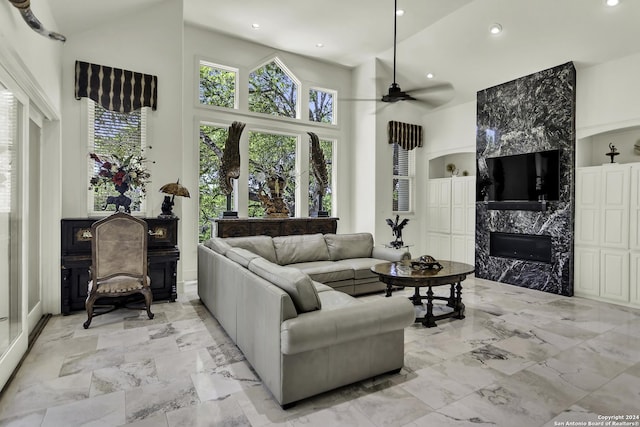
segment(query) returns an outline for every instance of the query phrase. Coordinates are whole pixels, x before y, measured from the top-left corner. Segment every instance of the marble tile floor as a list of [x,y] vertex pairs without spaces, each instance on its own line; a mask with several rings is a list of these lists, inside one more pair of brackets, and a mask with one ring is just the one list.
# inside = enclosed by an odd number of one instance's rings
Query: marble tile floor
[[[277,405],[235,345],[199,301],[194,283],[187,285],[177,303],[154,303],[155,318],[149,321],[143,312],[120,310],[95,318],[89,330],[83,330],[84,313],[52,317],[14,378],[0,397],[0,426],[255,426],[436,426],[546,426],[607,424],[605,416],[622,416],[615,425],[640,426],[640,310],[574,297],[568,298],[469,277],[464,283],[463,300],[467,307],[464,320],[440,320],[436,328],[425,328],[419,323],[405,329],[405,366],[398,375],[385,375],[306,399],[285,412]],[[407,297],[412,290],[396,291],[393,297]],[[361,299],[384,298],[381,293]]]

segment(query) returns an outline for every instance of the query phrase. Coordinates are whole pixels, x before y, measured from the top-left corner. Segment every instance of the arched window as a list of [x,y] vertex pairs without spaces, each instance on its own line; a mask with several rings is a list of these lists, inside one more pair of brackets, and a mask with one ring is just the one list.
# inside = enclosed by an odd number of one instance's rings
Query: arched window
[[284,117],[298,118],[298,95],[300,83],[277,57],[273,60],[252,71],[249,75],[249,111]]

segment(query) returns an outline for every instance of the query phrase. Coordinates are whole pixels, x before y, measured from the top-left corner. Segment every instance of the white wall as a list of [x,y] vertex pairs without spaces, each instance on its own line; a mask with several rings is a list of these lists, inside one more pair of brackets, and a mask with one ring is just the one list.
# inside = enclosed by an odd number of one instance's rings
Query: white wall
[[[15,79],[22,85],[36,86],[42,90],[42,97],[54,111],[59,112],[60,107],[62,72],[60,65],[63,43],[51,40],[40,35],[31,29],[23,20],[18,10],[7,1],[1,1],[0,6],[0,48],[5,54],[0,56],[5,61],[14,63],[1,65],[20,66],[20,69],[9,70]],[[32,4],[32,10],[45,27],[51,30],[57,30],[48,2],[38,2],[37,6]],[[29,87],[22,87],[28,91]]]
[[640,77],[640,53],[588,67],[577,67],[576,100],[576,127],[578,139],[607,131],[640,125]]
[[[352,111],[350,103],[338,101],[337,110],[337,127],[308,121],[306,110],[309,87],[318,87],[338,91],[338,98],[349,98],[351,94],[351,70],[291,53],[275,50],[269,47],[241,40],[186,24],[184,28],[184,129],[183,133],[184,147],[183,156],[184,168],[183,181],[192,194],[191,200],[184,201],[181,219],[184,234],[182,252],[182,261],[185,280],[196,277],[197,269],[198,217],[198,199],[199,125],[202,120],[227,128],[234,120],[247,123],[241,139],[241,147],[246,147],[249,131],[254,129],[303,133],[301,140],[301,153],[307,152],[308,142],[307,131],[313,131],[322,139],[338,139],[335,151],[333,169],[337,180],[335,184],[339,190],[333,204],[335,215],[339,217],[338,232],[350,231],[351,201],[350,187],[352,142],[351,137]],[[247,102],[247,84],[248,72],[277,56],[301,82],[300,96],[302,113],[300,119],[269,120],[263,115],[249,112]],[[239,70],[239,109],[231,110],[199,105],[197,88],[199,83],[198,65],[200,59],[223,65],[235,67]],[[241,175],[237,182],[239,190],[238,200],[246,200],[248,161],[241,156]],[[301,171],[299,187],[304,187],[309,171]],[[241,208],[238,215],[247,215]]]
[[[87,190],[88,186],[87,163],[88,152],[85,120],[83,116],[82,102],[74,98],[75,61],[79,60],[158,76],[158,110],[149,112],[146,156],[151,178],[146,197],[148,215],[153,216],[160,214],[163,195],[157,191],[164,184],[175,181],[182,176],[182,61],[182,1],[168,0],[159,5],[120,19],[116,22],[105,22],[103,26],[93,28],[82,33],[70,35],[64,49],[62,66],[64,78],[62,103],[63,113],[63,177],[62,217],[87,217]],[[176,211],[180,216],[180,207],[177,202]]]

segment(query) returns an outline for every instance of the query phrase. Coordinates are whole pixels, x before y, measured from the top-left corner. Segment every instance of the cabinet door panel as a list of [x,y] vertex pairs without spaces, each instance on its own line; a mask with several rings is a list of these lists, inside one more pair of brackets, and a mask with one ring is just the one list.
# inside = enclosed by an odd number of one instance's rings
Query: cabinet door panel
[[630,167],[623,165],[603,166],[602,179],[602,197],[601,242],[604,247],[615,248],[628,248],[629,236],[629,195]]
[[596,248],[584,248],[576,247],[574,258],[574,290],[577,295],[599,296],[600,292],[599,285],[600,250]]
[[622,251],[611,249],[601,249],[600,288],[600,296],[616,301],[629,302],[629,253],[626,251]]
[[582,168],[576,170],[576,178],[575,241],[576,244],[585,245],[591,245],[595,246],[599,244],[600,226],[600,216],[601,204],[600,195],[601,167],[595,168]]
[[640,306],[640,252],[631,252],[630,257],[630,302],[635,305]]
[[[432,256],[436,259],[443,259],[448,260],[451,256],[451,239],[450,235],[446,234],[432,233],[427,233],[427,248],[428,254]],[[412,254],[417,257],[423,254]]]
[[630,212],[630,248],[633,250],[640,250],[640,165],[634,165],[631,170],[631,185]]
[[476,178],[471,176],[467,184],[466,193],[466,204],[467,208],[466,227],[466,234],[473,236],[475,236],[475,230],[476,222],[475,224],[476,192]]
[[462,235],[451,235],[451,260],[461,262],[466,262],[467,252],[467,240],[466,236]]
[[428,198],[429,202],[428,209],[427,227],[429,231],[444,233],[450,232],[451,226],[451,179],[447,178],[430,180],[428,186],[429,193]]
[[462,177],[460,178],[452,178],[451,191],[451,232],[455,234],[473,234],[475,230],[475,177]]

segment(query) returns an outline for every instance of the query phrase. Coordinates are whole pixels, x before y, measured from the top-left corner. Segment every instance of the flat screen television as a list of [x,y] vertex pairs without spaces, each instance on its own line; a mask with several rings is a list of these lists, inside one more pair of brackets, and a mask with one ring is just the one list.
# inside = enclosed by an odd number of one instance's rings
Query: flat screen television
[[488,188],[489,201],[557,201],[559,197],[559,150],[545,151],[505,156],[486,158],[488,177],[491,182]]

